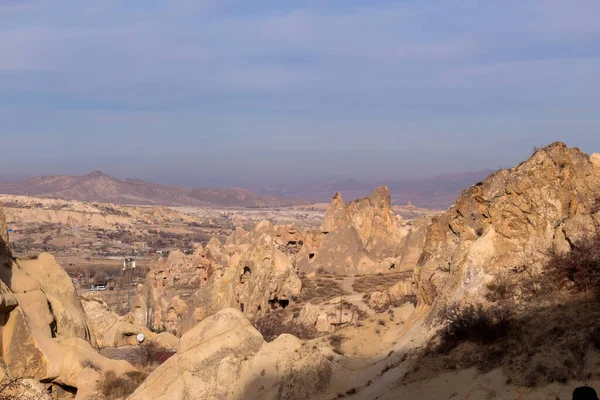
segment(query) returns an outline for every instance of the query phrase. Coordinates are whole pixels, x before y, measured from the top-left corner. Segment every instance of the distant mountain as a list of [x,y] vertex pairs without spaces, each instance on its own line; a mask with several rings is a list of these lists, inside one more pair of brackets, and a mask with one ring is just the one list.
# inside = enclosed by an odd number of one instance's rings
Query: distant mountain
[[274,196],[282,196],[302,198],[316,202],[329,202],[334,193],[340,191],[345,201],[351,200],[369,195],[377,186],[384,185],[389,187],[393,204],[404,204],[411,203],[418,207],[437,209],[444,209],[453,204],[462,190],[482,180],[494,171],[492,169],[471,172],[439,175],[434,177],[421,179],[393,180],[366,183],[362,183],[353,179],[343,179],[297,185],[288,184],[272,185],[267,187],[253,188],[257,193]]
[[98,171],[86,175],[74,176],[63,175],[34,177],[18,182],[12,182],[0,183],[0,193],[41,197],[52,197],[61,199],[122,204],[153,205],[184,206],[223,206],[256,207],[291,205],[305,204],[305,201],[268,195],[261,195],[248,190],[235,188],[231,189],[190,189],[166,185],[156,184],[136,179],[118,179]]

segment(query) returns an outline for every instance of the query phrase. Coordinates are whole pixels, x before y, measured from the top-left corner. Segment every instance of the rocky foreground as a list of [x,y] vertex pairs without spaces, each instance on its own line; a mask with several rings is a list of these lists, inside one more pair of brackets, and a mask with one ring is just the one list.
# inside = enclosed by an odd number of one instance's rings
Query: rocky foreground
[[[188,255],[176,252],[154,264],[144,285],[138,288],[132,313],[123,317],[114,314],[98,297],[86,296],[79,300],[66,274],[49,254],[30,260],[13,260],[5,227],[1,227],[2,280],[0,287],[3,322],[1,327],[3,372],[6,379],[22,378],[13,389],[42,396],[50,389],[61,396],[79,399],[110,398],[100,388],[111,373],[139,383],[141,371],[125,361],[114,361],[99,354],[98,348],[135,346],[134,335],[143,331],[149,340],[177,353],[152,372],[128,399],[325,399],[329,398],[382,399],[494,398],[503,399],[569,398],[574,385],[600,383],[600,352],[587,332],[595,331],[595,322],[577,327],[579,347],[573,349],[569,322],[561,323],[565,310],[579,310],[582,319],[590,316],[597,301],[585,287],[576,293],[578,274],[546,287],[548,268],[585,247],[600,231],[600,155],[588,155],[558,142],[536,152],[528,161],[508,170],[497,171],[481,182],[463,191],[455,205],[441,215],[405,222],[391,210],[389,191],[383,186],[366,198],[346,204],[337,193],[328,209],[320,229],[259,223],[251,232],[240,228],[223,243],[215,239]],[[448,344],[448,311],[454,307],[486,315],[493,312],[483,338],[463,333],[464,340]],[[381,290],[361,289],[357,284],[376,274],[395,282]],[[340,294],[328,296],[325,290],[307,297],[313,282],[339,282]],[[282,334],[267,338],[261,321],[278,315]],[[521,353],[513,353],[518,344],[508,341],[517,331],[528,347]],[[530,330],[539,330],[552,340],[532,339]],[[552,327],[529,327],[540,318]],[[301,339],[286,332],[308,334]],[[561,365],[550,364],[560,358]],[[405,271],[410,278],[400,278]]]

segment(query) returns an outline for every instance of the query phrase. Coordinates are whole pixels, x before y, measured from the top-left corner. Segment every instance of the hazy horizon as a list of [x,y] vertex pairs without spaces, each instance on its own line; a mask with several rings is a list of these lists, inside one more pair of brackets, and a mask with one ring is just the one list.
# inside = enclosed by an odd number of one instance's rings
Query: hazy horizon
[[472,0],[438,1],[353,1],[303,2],[301,6],[263,0],[250,3],[237,0],[148,2],[86,1],[0,1],[0,135],[5,152],[0,160],[0,176],[33,176],[45,174],[84,174],[98,169],[111,175],[189,186],[246,186],[303,181],[331,176],[351,177],[361,181],[415,178],[512,166],[527,158],[533,146],[543,146],[559,140],[589,153],[600,151],[600,18],[599,1],[511,1],[482,4]]
[[299,185],[322,184],[328,182],[336,182],[355,181],[361,184],[370,185],[374,185],[389,182],[403,182],[420,181],[442,177],[446,175],[459,176],[466,174],[491,173],[496,169],[483,169],[485,170],[467,171],[463,171],[452,173],[444,173],[428,176],[393,177],[394,176],[382,177],[377,177],[361,179],[348,175],[331,175],[315,176],[297,177],[292,181],[267,181],[261,180],[255,181],[249,180],[243,181],[238,178],[225,179],[221,178],[217,179],[194,179],[188,180],[175,177],[165,177],[155,176],[145,177],[121,175],[116,175],[100,170],[63,174],[54,174],[44,173],[33,175],[0,175],[0,183],[15,183],[24,181],[28,179],[37,177],[58,175],[71,176],[85,176],[96,172],[100,172],[117,179],[137,179],[146,181],[152,183],[189,188],[227,188],[236,187],[252,189],[283,185]]

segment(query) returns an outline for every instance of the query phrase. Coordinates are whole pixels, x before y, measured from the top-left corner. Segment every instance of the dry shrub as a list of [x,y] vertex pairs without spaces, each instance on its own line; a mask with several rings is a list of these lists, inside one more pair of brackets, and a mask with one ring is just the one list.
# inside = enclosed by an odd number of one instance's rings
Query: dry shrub
[[343,335],[335,334],[329,337],[329,342],[335,353],[342,355],[344,353],[343,352],[341,347],[345,338]]
[[18,389],[21,384],[21,378],[9,379],[11,378],[4,378],[0,383],[0,400],[16,400],[18,396],[14,394],[14,391]]
[[101,369],[100,365],[92,360],[88,359],[86,359],[81,362],[82,369],[83,368],[90,368],[100,373]]
[[311,278],[305,277],[301,279],[302,281],[302,291],[296,302],[299,305],[309,301],[313,304],[320,304],[331,299],[348,294],[343,289],[339,283],[333,279],[319,277]]
[[547,265],[547,269],[546,276],[552,281],[558,285],[563,285],[570,282],[576,291],[584,291],[593,290],[598,292],[600,288],[600,233],[579,243],[569,252],[563,255],[554,255]]
[[366,293],[385,290],[393,286],[399,282],[412,278],[412,271],[396,272],[383,274],[371,275],[367,275],[356,279],[352,286],[355,291],[359,293]]
[[440,342],[438,351],[445,354],[463,342],[472,342],[482,344],[489,344],[497,341],[503,338],[508,332],[511,327],[511,313],[507,309],[493,306],[485,308],[480,304],[460,307],[456,304],[442,308],[438,316],[438,320],[443,326],[439,334]]
[[157,355],[166,351],[167,350],[163,348],[155,342],[151,340],[147,340],[137,346],[139,353],[139,358],[141,365],[145,367],[155,362]]
[[504,276],[497,276],[486,286],[487,290],[485,296],[488,301],[495,303],[502,303],[511,300],[515,294],[516,288],[516,282],[510,281],[508,277]]
[[252,322],[254,326],[262,335],[265,341],[270,342],[277,338],[280,334],[291,334],[302,340],[308,340],[317,337],[317,332],[315,327],[295,322],[284,312],[276,311],[264,315],[254,319]]
[[[32,391],[32,387],[31,383],[27,382],[25,378],[19,377],[14,378],[8,377],[4,377],[0,382],[0,400],[39,400],[45,397],[45,393],[32,394],[38,391]],[[28,392],[30,394],[24,394]]]
[[117,376],[114,371],[109,371],[104,374],[103,380],[98,383],[98,388],[105,397],[107,399],[115,399],[127,397],[137,389],[144,381],[147,377],[147,374],[137,371],[132,371],[128,372],[123,376]]

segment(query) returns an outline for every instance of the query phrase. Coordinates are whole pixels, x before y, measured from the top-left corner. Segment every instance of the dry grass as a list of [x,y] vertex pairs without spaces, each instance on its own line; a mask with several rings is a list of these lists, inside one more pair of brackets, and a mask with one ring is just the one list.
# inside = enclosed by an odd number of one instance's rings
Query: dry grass
[[341,347],[343,343],[346,338],[342,335],[338,334],[334,334],[329,337],[329,343],[331,346],[334,352],[338,354],[343,355],[342,347]]
[[412,276],[412,272],[394,272],[396,273],[381,274],[358,277],[353,284],[353,289],[359,293],[368,293],[376,291],[382,291],[387,289],[399,282],[408,279]]
[[81,366],[84,368],[90,368],[98,372],[102,371],[101,370],[101,368],[98,363],[97,363],[92,360],[88,359],[81,361]]
[[112,371],[108,371],[104,376],[102,381],[98,382],[98,390],[109,400],[123,398],[128,396],[136,390],[144,381],[147,377],[147,374],[139,371],[132,371],[127,373],[122,377],[118,376]]
[[300,295],[296,300],[296,305],[301,305],[307,302],[311,302],[313,304],[321,304],[336,297],[343,296],[348,294],[342,288],[339,283],[334,280],[321,277],[311,278],[304,277],[302,280],[302,291]]
[[407,374],[406,380],[424,379],[444,371],[474,367],[484,372],[500,367],[512,385],[530,387],[555,382],[565,383],[573,380],[586,381],[600,378],[600,371],[585,361],[590,357],[598,357],[600,348],[600,235],[581,243],[568,254],[553,257],[546,266],[544,274],[534,275],[525,268],[515,268],[495,278],[487,287],[486,299],[492,304],[486,307],[482,306],[453,307],[442,309],[440,316],[443,326],[418,363],[420,369]]
[[518,314],[493,306],[487,309],[479,306],[449,309],[442,312],[447,324],[425,350],[418,364],[421,368],[408,374],[405,379],[409,381],[427,378],[445,371],[475,367],[483,373],[500,367],[512,385],[530,387],[555,382],[564,383],[573,380],[588,380],[600,378],[600,371],[586,367],[586,359],[589,352],[600,348],[600,303],[595,295],[583,293],[564,297],[556,295],[554,303],[543,306],[533,306]]
[[512,327],[511,313],[508,309],[497,307],[491,307],[485,308],[481,304],[477,305],[470,305],[463,307],[456,305],[442,308],[438,316],[438,321],[443,327],[438,335],[440,342],[437,351],[441,353],[446,354],[455,348],[461,343],[466,342],[471,342],[479,344],[491,344],[507,336]]
[[600,235],[597,235],[581,242],[568,253],[564,255],[555,255],[548,264],[546,276],[558,286],[569,284],[577,291],[600,291]]
[[307,340],[317,337],[317,330],[313,327],[297,323],[290,319],[289,313],[282,310],[265,314],[253,320],[252,322],[256,329],[262,334],[265,341],[270,342],[277,338],[280,334],[290,334],[295,336],[300,339]]

